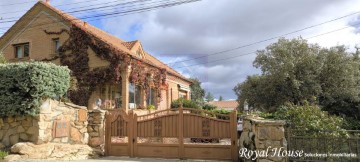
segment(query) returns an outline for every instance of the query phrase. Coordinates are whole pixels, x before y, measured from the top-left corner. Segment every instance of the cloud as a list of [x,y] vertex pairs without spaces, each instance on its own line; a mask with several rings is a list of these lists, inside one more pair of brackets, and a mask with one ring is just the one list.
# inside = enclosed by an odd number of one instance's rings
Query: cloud
[[[359,11],[360,1],[352,0],[274,0],[270,1],[258,0],[245,1],[233,0],[202,0],[202,1],[169,8],[160,9],[153,11],[114,17],[92,22],[89,22],[114,35],[122,39],[130,41],[136,39],[140,40],[147,51],[166,63],[173,63],[169,64],[186,76],[199,78],[206,90],[212,92],[217,98],[220,94],[226,99],[237,98],[231,90],[236,84],[245,80],[247,75],[258,74],[260,70],[253,68],[252,63],[256,56],[255,54],[243,55],[264,48],[275,40],[263,42],[228,52],[216,54],[216,53],[276,36],[339,17],[354,12]],[[286,36],[286,38],[292,38],[300,36],[307,38],[322,33],[349,26],[349,28],[330,34],[313,38],[308,41],[327,47],[342,44],[347,45],[350,49],[360,42],[359,27],[360,17],[355,15],[304,31]],[[76,13],[76,17],[123,10],[128,9],[123,6],[111,9]],[[80,3],[76,5],[60,6],[63,10],[85,6],[111,2],[111,0],[105,1],[94,0],[87,3],[89,4]],[[73,0],[69,1],[54,1],[54,5],[58,5],[84,1],[82,0]],[[13,9],[0,7],[2,11],[10,11]],[[13,0],[14,4],[21,0]],[[192,61],[181,61],[190,59]]]
[[[255,74],[261,72],[252,66],[252,62],[256,56],[255,54],[241,56],[241,55],[264,48],[275,40],[257,44],[229,52],[207,56],[203,55],[210,54],[229,49],[286,33],[325,21],[348,14],[357,10],[360,3],[353,0],[320,0],[316,1],[308,0],[299,0],[295,1],[281,0],[265,1],[257,0],[247,1],[227,0],[217,1],[203,0],[203,1],[171,8],[163,9],[151,12],[117,18],[116,20],[102,20],[103,26],[120,37],[127,37],[128,29],[134,24],[141,26],[138,31],[134,32],[134,37],[142,42],[145,49],[165,62],[176,62],[170,65],[187,76],[198,77],[203,83],[203,87],[217,96],[221,95],[227,98],[235,98],[232,88],[238,83],[244,81],[247,75]],[[359,40],[359,36],[355,35],[351,28],[340,32],[328,35],[326,40],[325,36],[311,39],[310,42],[319,44],[325,46],[331,46],[339,44],[346,44],[350,47]],[[287,36],[291,38],[299,36],[308,37],[321,33],[333,30],[347,25],[351,18],[340,20],[306,31]],[[194,59],[194,60],[182,62],[175,61]],[[115,24],[121,24],[119,28]],[[224,59],[224,61],[216,61],[220,59]]]

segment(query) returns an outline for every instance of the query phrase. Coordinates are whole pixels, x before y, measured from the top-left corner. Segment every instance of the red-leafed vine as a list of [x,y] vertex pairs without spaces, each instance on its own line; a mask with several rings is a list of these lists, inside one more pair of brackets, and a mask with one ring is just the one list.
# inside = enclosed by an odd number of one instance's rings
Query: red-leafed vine
[[[134,83],[144,88],[146,93],[149,88],[153,88],[157,90],[157,97],[161,98],[160,88],[161,84],[165,84],[166,76],[166,70],[157,68],[147,64],[141,60],[130,57],[130,55],[117,49],[95,36],[73,25],[69,31],[63,29],[58,32],[43,31],[47,34],[56,34],[58,35],[64,32],[69,33],[69,38],[59,49],[59,56],[56,56],[52,59],[46,59],[50,61],[59,57],[62,65],[68,66],[68,68],[72,70],[72,75],[76,77],[78,86],[76,90],[69,90],[68,94],[71,101],[79,105],[87,106],[90,95],[95,90],[96,86],[106,83],[115,83],[121,80],[121,71],[125,69],[130,65],[131,67],[131,71],[129,79],[131,83]],[[111,65],[105,67],[90,69],[89,64],[88,48],[91,48],[99,58],[109,61]]]

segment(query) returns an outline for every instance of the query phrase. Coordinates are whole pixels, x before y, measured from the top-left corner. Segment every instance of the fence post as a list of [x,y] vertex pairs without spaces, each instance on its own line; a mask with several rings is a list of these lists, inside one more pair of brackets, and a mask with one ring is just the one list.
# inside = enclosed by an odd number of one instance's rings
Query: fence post
[[182,159],[184,158],[184,142],[183,138],[184,134],[183,127],[183,108],[182,104],[180,104],[179,111],[179,118],[178,122],[180,123],[178,123],[179,129],[179,140],[178,138],[179,144],[179,158]]
[[238,161],[238,154],[237,137],[237,111],[235,110],[231,112],[230,117],[230,125],[231,135],[230,133],[231,137],[231,146],[232,154],[231,152],[233,162],[234,161]]

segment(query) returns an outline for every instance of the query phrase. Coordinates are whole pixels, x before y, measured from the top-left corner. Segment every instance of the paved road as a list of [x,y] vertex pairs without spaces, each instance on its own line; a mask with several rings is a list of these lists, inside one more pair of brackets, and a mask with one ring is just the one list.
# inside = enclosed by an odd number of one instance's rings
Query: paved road
[[[178,162],[182,161],[187,162],[217,162],[219,161],[209,160],[188,160],[170,159],[166,159],[148,158],[137,158],[119,157],[114,157],[108,156],[110,157],[106,157],[97,159],[79,160],[75,160],[70,162],[80,162],[84,161],[97,162],[135,162],[168,162],[166,161],[174,162]],[[30,160],[21,160],[21,162],[61,162],[63,161],[55,160],[32,160],[28,159]],[[18,162],[17,160],[16,162]],[[224,160],[223,162],[225,162]]]

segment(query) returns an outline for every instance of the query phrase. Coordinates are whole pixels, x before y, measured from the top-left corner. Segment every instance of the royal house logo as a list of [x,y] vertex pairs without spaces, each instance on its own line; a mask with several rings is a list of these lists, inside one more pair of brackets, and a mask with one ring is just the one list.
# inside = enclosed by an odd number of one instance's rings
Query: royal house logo
[[335,153],[337,154],[331,153],[306,153],[302,150],[287,150],[283,147],[277,148],[273,148],[269,146],[266,150],[250,150],[246,148],[241,148],[239,151],[239,156],[242,158],[254,160],[261,158],[275,157],[286,158],[292,158],[311,157],[334,157],[339,158],[343,157],[350,158],[357,158],[357,154],[351,153]]

